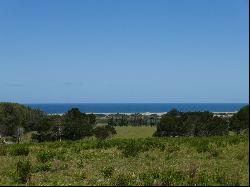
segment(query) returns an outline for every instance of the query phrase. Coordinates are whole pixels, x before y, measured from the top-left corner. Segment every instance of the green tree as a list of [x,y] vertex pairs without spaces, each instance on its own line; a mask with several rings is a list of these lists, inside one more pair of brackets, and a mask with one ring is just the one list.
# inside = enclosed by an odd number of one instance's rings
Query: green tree
[[88,115],[87,114],[89,122],[91,125],[95,125],[96,123],[96,117],[93,113]]
[[86,113],[81,113],[78,108],[73,108],[67,112],[64,116],[64,120],[63,124],[64,126],[63,132],[64,138],[74,140],[76,140],[86,136],[91,136],[93,132],[93,124],[91,124],[88,118],[88,115],[84,114]]
[[14,136],[18,130],[18,128],[24,128],[26,132],[33,130],[36,130],[37,126],[39,126],[41,122],[41,120],[45,115],[42,111],[38,110],[34,110],[26,106],[15,103],[11,103],[3,102],[4,103],[0,103],[0,135],[3,136]]
[[224,135],[228,133],[228,128],[229,128],[228,124],[226,120],[220,117],[215,116],[208,124],[207,126],[208,130],[208,135],[212,136],[219,135]]
[[157,136],[206,136],[223,135],[228,133],[228,123],[224,118],[218,117],[214,117],[213,113],[207,111],[203,112],[178,112],[178,111],[174,109],[167,113],[168,114],[163,115],[160,121],[160,124],[157,125],[157,130],[154,135]]
[[166,114],[164,114],[161,118],[160,122],[157,126],[157,130],[155,135],[158,136],[176,136],[177,134],[177,130],[180,114],[176,109],[174,109],[172,110]]
[[237,113],[233,115],[230,121],[229,128],[230,130],[235,131],[238,135],[240,132],[241,131],[247,129],[249,129],[249,105],[242,107]]
[[207,111],[203,112],[197,112],[193,113],[194,117],[196,118],[195,122],[195,127],[194,136],[208,136],[209,134],[208,126],[211,121],[213,118],[213,114]]

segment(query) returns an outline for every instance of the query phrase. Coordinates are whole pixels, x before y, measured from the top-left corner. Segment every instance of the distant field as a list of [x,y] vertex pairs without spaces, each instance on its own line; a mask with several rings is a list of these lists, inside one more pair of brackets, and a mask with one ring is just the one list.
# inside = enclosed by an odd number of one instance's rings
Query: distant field
[[[130,139],[143,138],[152,137],[153,134],[156,130],[156,126],[122,126],[116,126],[115,128],[117,132],[117,134],[111,138],[119,138]],[[97,126],[107,125],[107,123],[98,123]]]
[[153,133],[156,131],[156,127],[146,126],[139,127],[127,126],[120,126],[115,128],[117,132],[117,134],[112,138],[123,138],[127,139],[134,138],[143,138],[152,137]]

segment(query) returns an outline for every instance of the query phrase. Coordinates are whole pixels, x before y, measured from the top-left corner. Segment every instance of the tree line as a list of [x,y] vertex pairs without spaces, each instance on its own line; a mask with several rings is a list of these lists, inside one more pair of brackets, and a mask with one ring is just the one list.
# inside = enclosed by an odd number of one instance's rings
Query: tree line
[[16,139],[17,143],[19,141],[21,136],[25,133],[32,131],[34,131],[31,138],[40,142],[45,141],[52,141],[65,139],[68,140],[76,140],[85,137],[94,135],[98,138],[102,139],[112,135],[116,133],[115,129],[110,126],[96,127],[96,116],[93,114],[89,114],[83,113],[77,108],[72,108],[62,116],[58,115],[48,115],[41,111],[37,109],[32,109],[23,105],[15,103],[0,103],[0,138],[3,137],[10,136]]
[[130,115],[122,114],[116,113],[118,114],[112,114],[108,115],[108,120],[107,120],[109,125],[114,126],[126,126],[130,125],[135,126],[140,126],[144,125],[149,126],[155,126],[159,124],[160,122],[160,117],[156,114],[152,114],[148,116],[143,115],[139,113],[132,114]]
[[229,131],[233,131],[238,134],[244,130],[248,132],[249,126],[249,107],[248,105],[242,108],[229,119],[221,117],[215,116],[210,112],[207,111],[203,112],[181,112],[174,109],[167,113],[162,116],[160,122],[157,126],[157,130],[154,134],[154,136],[174,136],[172,137],[179,136],[205,136],[226,135]]
[[139,126],[142,125],[156,125],[157,129],[153,136],[206,136],[223,135],[228,134],[229,131],[234,131],[238,134],[244,130],[248,131],[249,125],[249,107],[248,105],[242,108],[229,119],[215,116],[210,112],[181,112],[174,109],[159,118],[157,115],[145,116],[141,114],[126,115],[120,114],[110,115],[108,118],[108,125],[102,126],[96,126],[96,115],[83,113],[77,108],[72,108],[62,116],[58,115],[48,115],[42,111],[37,109],[33,109],[16,103],[0,103],[0,137],[13,136],[18,142],[23,134],[32,131],[36,132],[32,134],[32,138],[40,142],[45,141],[51,141],[67,139],[68,140],[76,140],[81,138],[95,135],[97,138],[104,139],[116,133],[114,126],[131,125]]

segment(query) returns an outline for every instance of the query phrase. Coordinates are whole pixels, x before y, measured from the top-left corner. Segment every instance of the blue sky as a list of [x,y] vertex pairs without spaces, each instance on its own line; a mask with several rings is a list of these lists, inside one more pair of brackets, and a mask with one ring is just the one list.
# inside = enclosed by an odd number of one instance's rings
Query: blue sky
[[107,103],[111,102],[126,103],[161,103],[165,102],[170,103],[213,103],[248,102],[249,98],[249,52],[249,41],[248,8],[249,4],[247,0],[111,0],[44,0],[40,1],[24,0],[0,0],[0,101],[7,101],[25,103],[71,102],[96,103],[100,102]]

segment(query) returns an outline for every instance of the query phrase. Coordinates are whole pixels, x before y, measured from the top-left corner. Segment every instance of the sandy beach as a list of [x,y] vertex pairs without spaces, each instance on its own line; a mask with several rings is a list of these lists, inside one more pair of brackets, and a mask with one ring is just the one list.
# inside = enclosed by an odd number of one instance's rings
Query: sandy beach
[[[151,113],[153,112],[138,112],[137,115],[138,113],[143,115],[146,116],[155,115],[155,114],[159,116],[161,116],[167,113],[167,112]],[[237,112],[237,111],[233,112],[211,112],[218,116],[226,115],[227,116],[231,116]],[[103,115],[107,116],[110,115],[119,114],[132,115],[137,113],[94,113],[93,114],[98,115]],[[64,114],[65,113],[50,113],[47,115],[60,115],[60,116]],[[93,113],[86,113],[87,114],[91,114]]]

